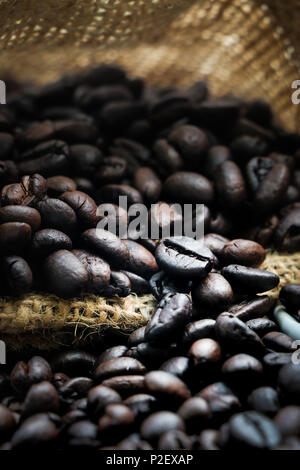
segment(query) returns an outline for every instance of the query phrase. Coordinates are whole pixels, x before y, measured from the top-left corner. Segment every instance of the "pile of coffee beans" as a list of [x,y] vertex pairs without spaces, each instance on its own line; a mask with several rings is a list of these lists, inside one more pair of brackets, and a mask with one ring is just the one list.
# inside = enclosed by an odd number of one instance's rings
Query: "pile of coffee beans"
[[[53,354],[22,356],[7,365],[0,375],[0,450],[37,448],[56,449],[82,448],[132,450],[229,449],[241,448],[256,449],[300,449],[300,366],[291,337],[279,332],[272,318],[272,302],[268,296],[257,297],[234,305],[216,316],[207,314],[203,317],[192,310],[192,299],[188,294],[171,292],[163,295],[153,316],[147,325],[136,330],[128,338],[106,337],[107,345],[89,350],[68,350]],[[202,297],[219,310],[221,302],[231,294],[230,285],[213,273],[213,278],[195,289],[196,298]],[[299,301],[299,287],[291,293],[287,287],[282,294],[288,302]],[[216,287],[216,299],[209,293],[210,285]]]
[[[229,96],[211,99],[206,82],[199,81],[186,90],[146,86],[142,80],[128,78],[124,70],[114,65],[102,65],[88,72],[65,77],[55,83],[40,87],[8,82],[8,104],[0,107],[0,295],[21,295],[31,291],[50,292],[65,298],[91,293],[108,297],[153,294],[159,303],[150,321],[127,337],[108,336],[98,345],[82,351],[69,350],[30,357],[27,353],[12,355],[0,375],[0,449],[44,448],[149,449],[233,449],[237,447],[259,449],[300,448],[300,367],[293,338],[280,331],[273,318],[274,300],[266,293],[280,283],[277,275],[259,268],[266,257],[265,246],[292,252],[300,249],[300,136],[283,130],[268,104],[260,100],[248,101]],[[99,213],[98,206],[104,203],[115,209],[117,225],[128,225],[132,219],[131,204],[145,204],[148,220],[155,220],[159,228],[159,238],[123,238],[97,224],[110,216]],[[165,225],[185,225],[182,213],[171,210],[171,204],[205,204],[201,217],[194,207],[193,226],[204,220],[205,237],[197,239],[177,235],[163,236]],[[294,318],[300,321],[300,285],[288,285],[281,290],[280,299]],[[128,210],[119,205],[119,196],[127,196]]]

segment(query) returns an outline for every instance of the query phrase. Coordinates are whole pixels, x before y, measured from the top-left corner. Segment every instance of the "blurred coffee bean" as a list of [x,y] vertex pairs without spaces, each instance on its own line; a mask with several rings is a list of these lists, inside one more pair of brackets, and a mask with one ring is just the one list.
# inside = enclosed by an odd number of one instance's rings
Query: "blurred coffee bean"
[[14,295],[22,295],[30,291],[33,285],[33,275],[30,267],[26,260],[18,256],[7,256],[2,259],[1,267],[5,280],[10,292]]
[[279,411],[280,407],[279,397],[277,391],[271,387],[264,386],[266,387],[261,387],[254,390],[252,392],[248,397],[248,404],[250,408],[254,410],[269,416],[271,417],[275,415]]
[[117,358],[111,359],[98,365],[94,372],[95,381],[99,382],[107,378],[120,375],[129,375],[144,374],[146,370],[142,363],[134,359],[127,357],[121,357]]
[[298,284],[288,283],[282,287],[279,295],[280,299],[281,302],[289,308],[294,309],[298,309],[296,308],[300,306],[300,284]]
[[89,376],[92,372],[95,362],[95,356],[87,352],[82,351],[73,349],[72,351],[66,351],[58,353],[54,358],[52,362],[52,366],[54,371],[58,372],[62,372],[66,374],[71,377],[78,376],[78,375],[85,376]]
[[240,239],[236,239],[227,243],[224,247],[221,254],[223,263],[226,264],[240,264],[245,266],[254,267],[259,267],[263,262],[266,256],[266,253],[263,247],[257,243],[249,240]]
[[30,386],[37,383],[45,381],[50,381],[52,377],[52,373],[51,368],[49,364],[46,360],[39,356],[34,356],[26,363],[22,361],[17,362],[12,371],[10,376],[11,384],[13,388],[16,392],[21,394],[26,393]]
[[214,188],[212,183],[205,177],[197,173],[185,171],[178,171],[169,176],[163,185],[163,193],[165,196],[166,200],[180,202],[182,203],[205,204],[209,206],[213,203],[214,195]]
[[243,292],[254,293],[260,293],[265,292],[274,288],[278,285],[279,281],[279,277],[275,274],[271,272],[264,270],[255,268],[251,268],[235,264],[232,264],[222,269],[221,273],[230,283],[234,290],[239,290]]
[[291,352],[296,349],[293,338],[283,333],[275,331],[271,331],[263,336],[262,340],[268,349],[279,352]]
[[47,413],[39,413],[30,417],[25,420],[14,434],[12,438],[12,445],[13,449],[23,449],[25,450],[29,448],[48,448],[53,445],[58,436],[58,430],[55,423]]
[[100,151],[97,147],[91,145],[83,144],[78,144],[69,146],[69,159],[72,173],[79,174],[77,175],[90,177],[93,176],[98,169],[102,161],[102,155]]
[[41,222],[41,217],[38,211],[34,208],[20,205],[8,205],[0,208],[0,222],[1,224],[9,222],[15,222],[24,223],[30,225],[32,232],[36,231],[40,228]]
[[202,319],[197,321],[190,323],[185,327],[182,337],[182,341],[184,345],[189,346],[196,341],[200,339],[209,338],[215,339],[215,320],[211,319]]
[[185,431],[185,426],[183,420],[176,414],[169,411],[159,411],[148,416],[143,422],[140,430],[142,438],[153,442],[157,441],[162,434],[168,431],[174,430],[178,430]]
[[237,164],[231,161],[226,161],[217,167],[214,178],[216,189],[220,204],[228,210],[240,210],[244,204],[246,197],[246,193],[245,182],[241,171]]
[[62,194],[68,191],[74,191],[77,189],[77,185],[74,180],[66,176],[53,176],[47,179],[48,193],[50,197],[57,198]]
[[46,257],[52,253],[56,251],[63,250],[72,250],[72,241],[70,237],[63,232],[55,229],[50,228],[37,231],[34,235],[32,239],[31,248],[33,254],[37,257]]
[[5,222],[0,225],[0,239],[1,251],[2,255],[17,254],[23,252],[30,242],[31,236],[31,227],[29,224],[22,222]]
[[27,393],[24,403],[22,413],[22,418],[25,419],[25,418],[38,413],[49,412],[57,413],[59,409],[59,397],[57,392],[54,386],[49,382],[43,381],[38,383],[31,386]]
[[229,283],[222,275],[217,273],[211,272],[206,277],[193,287],[192,296],[195,307],[197,308],[202,307],[200,308],[210,312],[210,314],[215,313],[217,316],[217,312],[224,311],[228,305],[232,302],[233,296],[233,292],[231,287]]

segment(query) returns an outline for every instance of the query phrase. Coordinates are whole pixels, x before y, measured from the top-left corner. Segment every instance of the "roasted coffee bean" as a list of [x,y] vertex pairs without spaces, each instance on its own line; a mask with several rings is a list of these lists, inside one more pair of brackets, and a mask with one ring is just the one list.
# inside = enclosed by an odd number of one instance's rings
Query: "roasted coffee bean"
[[137,329],[131,333],[128,339],[128,346],[130,347],[134,347],[143,342],[145,342],[145,332],[146,326],[144,326]]
[[257,243],[249,240],[240,239],[236,239],[227,243],[224,247],[221,255],[223,264],[240,264],[245,266],[254,267],[254,268],[260,266],[263,262],[266,256],[266,253],[263,247]]
[[186,378],[189,372],[190,366],[190,362],[189,358],[181,356],[177,356],[179,357],[174,357],[168,360],[161,365],[159,369],[163,371],[171,374],[174,375],[183,380]]
[[117,446],[118,450],[153,450],[152,446],[147,442],[145,440],[141,440],[141,438],[139,434],[131,434],[126,438],[119,442]]
[[248,398],[248,404],[250,408],[254,410],[269,416],[271,417],[275,415],[279,411],[280,407],[279,397],[277,392],[274,388],[265,386],[266,387],[261,387],[256,389],[252,391]]
[[148,294],[150,293],[150,289],[149,282],[145,279],[143,277],[139,276],[138,275],[128,271],[121,271],[122,274],[126,275],[130,282],[131,288],[131,292],[132,292],[138,295],[143,295]]
[[293,403],[298,404],[299,402],[300,377],[300,368],[299,364],[295,364],[291,362],[282,367],[279,372],[278,379],[278,383],[280,390],[284,397],[288,400],[293,400]]
[[78,144],[69,146],[69,156],[71,168],[73,173],[84,176],[94,176],[94,175],[102,161],[102,155],[100,151],[97,147],[85,144]]
[[111,277],[111,272],[109,264],[99,257],[92,254],[86,251],[82,250],[73,250],[73,254],[78,258],[88,272],[88,288],[89,292],[92,292],[97,294],[101,294],[109,285]]
[[195,307],[197,308],[201,307],[201,309],[209,311],[211,315],[211,313],[215,313],[223,311],[227,308],[232,301],[233,297],[233,292],[231,287],[228,281],[221,275],[217,273],[211,272],[202,280],[198,283],[193,286],[192,296]]
[[217,214],[213,214],[210,220],[210,228],[209,226],[210,231],[214,232],[221,235],[225,236],[229,235],[232,231],[233,229],[233,225],[230,219],[220,212],[215,213]]
[[229,238],[224,237],[221,235],[213,233],[209,233],[204,236],[203,242],[217,257],[221,256],[223,250],[226,244],[230,242]]
[[162,434],[168,431],[174,430],[178,430],[185,431],[185,426],[183,421],[177,414],[167,411],[159,411],[148,416],[143,422],[140,430],[142,438],[148,441],[153,442],[157,441]]
[[241,162],[243,164],[247,163],[251,158],[258,156],[262,156],[267,155],[268,151],[268,144],[260,136],[250,135],[245,134],[239,136],[232,141],[230,147],[233,154],[237,162]]
[[262,414],[255,411],[246,411],[232,417],[229,422],[229,436],[232,441],[241,447],[261,449],[266,449],[278,445],[281,439],[279,431],[270,419]]
[[190,323],[185,327],[182,338],[183,345],[189,346],[196,341],[200,339],[209,338],[215,339],[215,320],[211,319],[203,319]]
[[154,156],[159,164],[162,165],[166,174],[170,171],[172,172],[181,170],[184,165],[183,159],[174,147],[170,145],[166,139],[159,139],[154,142],[153,149]]
[[270,158],[264,157],[254,157],[248,162],[246,170],[247,174],[248,182],[251,190],[255,193],[264,179],[272,169],[274,165],[274,161]]
[[159,199],[162,187],[162,184],[160,180],[157,176],[154,171],[147,167],[141,167],[135,172],[134,179],[134,184],[137,189],[141,193],[144,200],[149,203],[156,203]]
[[126,197],[128,206],[135,204],[143,204],[143,199],[141,194],[138,190],[133,187],[123,184],[118,185],[116,184],[108,184],[103,186],[101,190],[100,195],[102,202],[107,202],[112,203],[118,205],[120,201],[119,197]]
[[242,207],[246,199],[246,191],[245,182],[242,173],[237,164],[231,161],[226,161],[217,167],[215,174],[215,178],[214,178],[216,189],[220,204],[225,208],[229,210],[240,210]]
[[105,350],[99,357],[96,362],[95,367],[96,367],[100,364],[109,360],[118,358],[124,356],[127,350],[128,350],[127,346],[123,345],[118,345],[120,346],[114,346]]
[[158,444],[158,449],[163,450],[188,450],[193,448],[193,439],[185,433],[179,430],[172,430],[164,433],[160,438]]
[[50,228],[37,231],[34,235],[32,239],[31,246],[31,250],[35,257],[46,257],[52,253],[56,251],[63,250],[72,250],[72,241],[70,237],[63,232],[55,229]]
[[83,376],[89,376],[93,369],[95,362],[95,356],[89,353],[81,351],[71,350],[73,351],[65,351],[58,354],[54,357],[52,364],[53,370],[58,372],[62,372],[66,374],[70,377]]
[[206,134],[202,130],[195,126],[189,125],[184,125],[176,128],[170,133],[168,137],[168,141],[175,147],[186,162],[196,163],[194,162],[202,159],[206,152],[208,147],[208,140]]
[[230,283],[234,290],[239,290],[243,292],[258,293],[265,292],[272,289],[278,285],[279,281],[279,277],[275,274],[271,272],[264,270],[255,268],[251,268],[235,264],[232,264],[222,269],[221,273]]
[[267,247],[270,243],[272,239],[279,222],[278,216],[269,216],[261,225],[249,228],[243,233],[244,237],[255,241],[263,246],[263,247]]
[[48,192],[49,196],[53,198],[57,198],[62,194],[68,191],[74,191],[77,189],[77,185],[75,181],[72,179],[66,176],[53,176],[47,179]]
[[39,413],[26,419],[17,430],[14,434],[12,438],[12,448],[15,449],[41,448],[52,446],[58,436],[58,430],[55,423],[52,419],[52,416],[50,416],[46,413]]
[[40,228],[41,222],[41,218],[39,212],[35,209],[31,207],[24,206],[18,205],[8,205],[10,206],[0,207],[0,222],[1,224],[9,222],[15,222],[24,223],[30,225],[32,232],[36,231]]
[[264,365],[268,368],[269,372],[272,371],[277,375],[277,373],[282,366],[291,362],[292,358],[292,354],[290,353],[284,353],[273,352],[266,354],[263,359],[263,361]]
[[2,255],[17,254],[23,252],[30,242],[31,236],[31,227],[29,224],[21,222],[6,222],[0,225],[0,241],[1,251]]
[[163,193],[165,196],[166,200],[179,202],[183,203],[204,204],[208,205],[212,204],[214,197],[214,188],[212,183],[205,177],[197,173],[182,171],[178,171],[167,178],[163,185]]
[[158,271],[158,266],[155,258],[150,251],[145,248],[141,245],[131,240],[124,240],[124,244],[125,244],[128,250],[129,254],[129,258],[127,262],[126,269],[131,272],[143,277],[148,280],[154,273]]
[[265,295],[263,296],[257,296],[251,300],[246,300],[238,304],[232,306],[227,310],[233,314],[242,321],[246,321],[254,319],[258,317],[262,317],[269,312],[274,304],[274,302],[271,297]]
[[46,381],[50,381],[52,377],[52,373],[51,368],[49,364],[46,360],[39,356],[34,356],[26,363],[23,361],[19,361],[14,367],[11,373],[10,380],[11,378],[11,384],[14,390],[18,393],[23,394],[28,390],[31,385],[41,382]]
[[24,403],[22,413],[22,418],[26,418],[34,414],[46,412],[51,412],[56,413],[59,409],[59,397],[57,392],[54,386],[49,382],[43,381],[38,383],[31,386],[27,393]]
[[279,410],[274,419],[274,422],[282,435],[285,436],[299,436],[300,432],[300,407],[291,405],[283,408]]
[[265,344],[268,349],[279,352],[291,352],[295,349],[296,349],[294,342],[294,340],[289,336],[283,333],[275,331],[274,331],[267,333],[262,339],[263,343]]
[[299,308],[300,304],[300,284],[296,284],[290,283],[282,287],[280,293],[279,298],[280,296],[280,301],[289,308],[294,309],[295,309]]
[[152,293],[158,300],[162,299],[165,295],[170,294],[175,294],[179,292],[185,293],[189,293],[191,288],[191,283],[183,280],[177,279],[170,279],[165,275],[164,271],[160,271],[152,276],[149,281],[149,285]]
[[142,363],[134,359],[127,357],[118,357],[120,358],[111,359],[98,365],[94,372],[95,381],[99,382],[107,378],[120,375],[129,375],[144,374],[146,370]]
[[199,397],[194,397],[186,400],[181,406],[178,410],[178,415],[184,420],[187,430],[191,433],[198,433],[207,423],[211,417],[211,413],[209,405],[203,398]]
[[170,238],[165,238],[159,243],[155,254],[157,262],[162,269],[172,276],[177,277],[205,277],[212,268],[214,260],[214,255],[207,247],[200,242],[188,237],[172,237]]
[[140,420],[144,418],[148,415],[155,411],[158,405],[158,401],[153,395],[142,393],[138,393],[140,394],[132,395],[124,400],[123,403],[130,408],[134,415],[137,420],[137,418]]
[[199,392],[196,396],[202,398],[208,403],[211,414],[212,415],[213,423],[217,424],[223,422],[229,417],[236,412],[241,409],[241,404],[238,398],[229,387],[222,382],[216,382],[206,387]]
[[231,160],[231,156],[229,148],[224,146],[218,145],[216,145],[211,147],[210,148],[207,153],[207,156],[204,163],[204,174],[208,177],[212,179],[214,178],[215,172],[220,165],[225,161]]
[[222,345],[231,351],[242,352],[247,352],[257,354],[262,354],[265,349],[260,337],[242,321],[230,313],[224,312],[217,318],[215,327],[216,335]]
[[273,321],[266,317],[261,317],[263,318],[258,318],[247,321],[246,324],[248,327],[261,337],[264,337],[267,333],[274,332],[278,329],[278,327]]
[[97,437],[98,433],[98,427],[94,424],[87,420],[84,419],[71,424],[68,428],[67,433],[68,445],[77,449],[84,448],[82,449],[89,448],[99,448],[100,442]]
[[127,397],[133,394],[142,393],[146,391],[144,375],[119,375],[121,376],[116,376],[103,380],[102,385],[113,389],[120,393],[120,395]]
[[166,400],[173,403],[180,403],[190,397],[190,392],[184,382],[177,377],[167,372],[161,370],[159,371],[152,371],[145,375],[145,384],[148,391],[155,396],[159,397],[164,401]]
[[10,438],[9,437],[15,428],[17,423],[14,415],[8,408],[0,404],[0,434],[1,442],[3,442],[6,438]]
[[103,289],[103,294],[107,297],[112,297],[116,295],[120,297],[126,297],[130,294],[131,290],[131,284],[130,280],[128,276],[122,272],[115,271],[111,271],[110,273],[110,277],[108,285]]
[[60,250],[53,253],[47,257],[44,263],[43,272],[49,290],[55,294],[62,297],[69,297],[76,296],[86,288],[89,278],[88,272],[83,263],[72,253],[66,250]]
[[206,429],[200,433],[199,438],[200,449],[203,450],[219,450],[219,448],[217,444],[219,432],[218,431],[211,429]]
[[262,378],[263,371],[263,367],[261,362],[252,356],[245,354],[238,354],[233,356],[225,361],[222,367],[222,372],[226,381],[234,386],[242,386],[248,388],[255,388]]
[[263,180],[259,186],[254,198],[254,203],[255,209],[260,213],[271,213],[275,211],[280,205],[282,200],[286,194],[288,187],[290,179],[290,172],[288,167],[285,164],[279,163],[274,165],[272,169]]
[[183,327],[188,323],[191,317],[192,309],[192,305],[190,297],[185,294],[168,294],[162,298],[154,314],[148,324],[145,330],[145,337],[147,341],[171,341],[178,336],[178,334]]
[[172,96],[172,95],[163,96],[157,101],[153,105],[150,110],[150,119],[154,122],[156,126],[160,127],[164,127],[171,124],[180,119],[184,117],[188,113],[190,106],[187,97],[180,95],[176,94]]
[[200,339],[193,343],[189,350],[189,354],[191,358],[192,362],[194,366],[198,370],[204,370],[214,368],[219,364],[222,358],[222,354],[220,346],[215,340],[208,338]]
[[86,194],[79,191],[69,191],[63,194],[58,198],[70,206],[75,212],[77,216],[79,223],[85,228],[95,227],[100,219],[100,218],[97,214],[97,207],[95,201],[91,197]]
[[75,212],[72,207],[68,204],[58,199],[53,198],[49,198],[39,202],[36,206],[41,215],[43,228],[52,228],[63,232],[68,235],[72,235],[77,232],[78,226],[77,217]]
[[[81,177],[74,177],[73,180],[76,185],[76,189],[89,195],[93,196],[95,192],[95,188],[94,184],[90,179]],[[68,192],[70,189],[71,188],[68,188]]]
[[300,232],[299,228],[300,224],[299,222],[300,210],[296,208],[287,213],[283,217],[280,221],[275,231],[274,238],[274,242],[277,247],[278,248],[283,251],[295,251],[299,250],[300,242]]
[[132,426],[134,422],[134,416],[130,408],[122,404],[115,404],[111,404],[106,406],[105,411],[103,416],[99,419],[98,426],[100,437],[103,441],[109,437],[115,441],[117,441],[121,437],[127,434],[128,435]]
[[92,388],[88,391],[87,400],[87,405],[89,414],[91,415],[93,419],[98,419],[101,415],[107,405],[115,403],[121,403],[122,400],[120,395],[114,390],[109,388],[102,385],[97,386]]
[[26,260],[18,256],[7,256],[2,259],[1,268],[2,266],[2,272],[5,278],[5,281],[8,287],[10,292],[14,295],[21,295],[27,292],[32,288],[33,282],[33,275],[30,267]]
[[103,185],[119,183],[124,177],[127,169],[127,165],[126,161],[122,158],[114,156],[104,158],[96,173],[95,177],[98,184],[103,184]]
[[114,234],[105,230],[97,228],[98,229],[89,229],[82,233],[81,238],[83,243],[86,247],[94,252],[99,256],[102,257],[109,262],[111,266],[117,266],[120,268],[126,268],[129,262],[129,250],[124,241],[120,239]]

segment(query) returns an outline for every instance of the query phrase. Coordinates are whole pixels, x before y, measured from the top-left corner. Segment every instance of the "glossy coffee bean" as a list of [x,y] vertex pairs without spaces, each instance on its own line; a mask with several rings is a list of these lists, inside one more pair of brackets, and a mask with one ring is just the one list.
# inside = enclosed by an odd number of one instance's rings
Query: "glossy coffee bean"
[[175,376],[165,371],[160,370],[158,371],[152,371],[145,375],[145,384],[147,389],[149,393],[160,398],[164,401],[168,401],[174,403],[180,403],[182,402],[191,396],[191,394],[188,388],[182,380]]
[[282,367],[279,372],[278,379],[278,383],[280,390],[282,394],[286,400],[293,400],[293,403],[298,404],[299,402],[300,375],[300,368],[299,364],[297,364],[290,362]]
[[[90,378],[86,377],[74,377],[76,378],[71,378],[61,386],[59,390],[61,399],[64,402],[69,402],[73,401],[74,406],[75,400],[79,401],[80,397],[86,400],[84,397],[92,386],[94,382]],[[87,407],[84,401],[84,409]]]
[[130,294],[131,290],[131,283],[128,276],[124,272],[118,271],[111,271],[110,274],[109,284],[103,290],[102,294],[107,297],[113,297],[117,295],[120,297],[126,297]]
[[217,273],[211,272],[202,280],[193,286],[192,296],[195,307],[197,308],[201,307],[201,309],[209,311],[210,313],[224,311],[229,305],[232,301],[233,297],[233,292],[230,284],[222,275]]
[[216,382],[206,387],[199,392],[196,396],[203,399],[208,403],[210,412],[211,412],[212,422],[217,425],[223,422],[229,418],[233,414],[241,409],[241,404],[238,398],[229,387],[222,382]]
[[251,268],[235,264],[232,264],[222,269],[221,273],[230,283],[234,290],[239,290],[243,292],[256,293],[260,293],[265,292],[274,288],[278,285],[279,281],[279,277],[275,274],[271,272],[264,270],[255,268]]
[[56,251],[63,250],[72,250],[72,241],[70,237],[63,232],[55,229],[50,228],[48,229],[43,229],[36,232],[33,236],[31,244],[31,250],[34,256],[39,257],[46,257],[52,253]]
[[274,419],[274,421],[281,434],[284,436],[299,436],[300,432],[300,406],[291,405],[282,408],[279,410]]
[[109,360],[118,358],[124,356],[126,352],[129,349],[124,345],[117,345],[119,346],[114,346],[110,348],[107,348],[99,357],[96,362],[95,367],[96,367],[100,364]]
[[278,328],[278,327],[273,321],[266,317],[261,317],[263,318],[258,318],[247,321],[246,324],[248,327],[261,337],[263,337],[267,334],[271,332],[275,332]]
[[18,393],[23,394],[28,390],[31,385],[44,381],[50,381],[52,377],[52,373],[51,368],[49,364],[46,360],[39,356],[34,356],[26,363],[22,361],[17,362],[12,371],[10,376],[12,388]]
[[191,282],[189,281],[186,282],[184,279],[172,279],[166,276],[163,270],[155,274],[150,278],[149,283],[150,288],[152,293],[158,300],[162,299],[165,295],[169,294],[184,293],[189,293],[191,288]]
[[18,256],[7,256],[2,259],[1,268],[2,266],[2,272],[5,277],[5,281],[11,293],[15,295],[22,295],[25,293],[30,291],[33,285],[33,275],[30,267],[26,260]]
[[124,244],[125,244],[129,252],[129,258],[127,262],[126,269],[131,272],[143,277],[148,280],[154,273],[158,271],[158,268],[156,260],[152,253],[141,245],[131,240],[124,240]]
[[211,417],[211,413],[209,405],[203,398],[199,397],[194,397],[186,400],[181,406],[178,410],[178,414],[184,421],[186,426],[189,433],[198,433],[207,423]]
[[154,142],[153,149],[154,156],[157,161],[163,168],[166,173],[170,172],[175,172],[182,169],[184,165],[183,159],[178,152],[174,147],[175,146],[170,145],[166,139],[158,139]]
[[193,343],[189,350],[189,354],[191,358],[193,365],[198,369],[212,368],[218,365],[222,358],[222,354],[220,346],[215,340],[208,338],[200,339]]
[[236,387],[241,386],[248,388],[254,388],[261,381],[263,372],[263,367],[261,362],[252,356],[245,354],[238,354],[233,356],[225,361],[222,367],[222,372],[226,381]]
[[159,200],[162,187],[162,184],[160,180],[157,176],[154,171],[147,167],[141,167],[135,172],[134,179],[134,184],[136,188],[140,191],[144,200],[149,203],[154,203]]
[[73,250],[72,254],[73,253],[79,260],[83,265],[87,271],[88,275],[88,290],[93,293],[100,294],[109,286],[111,274],[110,268],[109,264],[99,257],[92,254],[84,250]]
[[2,207],[0,209],[0,223],[13,222],[25,223],[31,226],[32,233],[36,231],[40,228],[41,222],[41,217],[38,211],[34,208],[25,206],[13,205]]
[[31,226],[26,223],[20,222],[6,222],[0,225],[0,242],[2,255],[17,254],[23,252],[30,242],[31,236]]
[[53,253],[47,257],[44,263],[43,272],[49,290],[55,294],[62,297],[69,297],[76,296],[86,288],[88,281],[88,271],[76,256],[67,250],[60,250]]
[[169,176],[163,185],[163,193],[166,199],[173,202],[205,204],[209,206],[212,204],[214,197],[214,188],[212,183],[206,178],[198,173],[180,171]]
[[188,237],[172,237],[164,239],[158,244],[155,255],[157,262],[162,269],[172,276],[181,278],[188,277],[205,277],[212,268],[214,260],[214,256],[208,248],[200,242]]
[[36,206],[41,215],[43,228],[51,228],[62,231],[68,235],[71,235],[77,232],[78,226],[78,222],[77,217],[75,212],[70,205],[58,199],[49,198],[39,202]]
[[193,448],[193,439],[185,433],[181,431],[177,430],[168,431],[163,434],[160,438],[158,442],[158,449],[163,450],[188,450]]
[[261,213],[270,213],[275,211],[279,206],[281,202],[287,191],[290,178],[290,174],[289,169],[285,164],[279,163],[274,165],[274,166],[261,183],[255,195],[254,201],[255,209]]
[[39,413],[30,417],[25,420],[14,434],[12,438],[12,449],[22,449],[48,447],[54,443],[58,436],[58,430],[55,423],[47,413]]
[[224,264],[238,264],[251,267],[259,267],[263,262],[266,256],[266,253],[263,247],[257,243],[249,240],[235,239],[226,244],[223,249],[222,254],[222,260]]
[[123,179],[126,174],[127,166],[125,159],[115,156],[104,158],[96,173],[95,177],[98,184],[104,184],[102,185],[110,184],[114,184],[119,183]]
[[113,184],[108,184],[103,186],[101,190],[101,194],[102,202],[107,202],[112,203],[118,205],[120,197],[127,197],[127,202],[129,206],[133,204],[143,204],[143,199],[141,194],[138,190],[131,186],[125,185],[119,184],[121,185]]
[[243,321],[246,321],[254,319],[258,317],[262,317],[269,312],[274,304],[272,298],[266,295],[261,296],[257,296],[250,300],[246,300],[238,304],[232,305],[228,310],[229,312],[234,314],[235,316]]
[[182,341],[185,346],[189,346],[196,341],[200,339],[209,338],[215,339],[215,319],[203,319],[193,322],[189,323],[185,328],[182,337]]
[[131,292],[133,292],[138,295],[142,295],[149,294],[150,292],[150,286],[148,281],[142,277],[138,275],[128,271],[121,271],[122,275],[123,274],[129,279],[131,288]]
[[171,341],[172,339],[177,337],[180,330],[190,321],[192,310],[192,305],[190,297],[185,294],[168,294],[162,298],[154,314],[145,329],[145,339],[148,341],[165,341],[163,340]]
[[68,191],[59,196],[60,200],[61,200],[68,204],[75,212],[79,223],[85,228],[95,227],[100,219],[100,218],[97,214],[97,207],[95,201],[91,197],[86,194],[79,191]]
[[291,252],[299,250],[300,243],[299,226],[299,216],[300,212],[298,208],[292,210],[283,216],[276,228],[274,235],[274,242],[277,247],[281,250]]
[[140,430],[142,438],[148,441],[157,441],[162,434],[168,431],[174,430],[178,430],[185,431],[185,426],[183,421],[177,414],[167,411],[159,411],[148,416],[143,422]]
[[243,205],[245,201],[246,197],[246,193],[245,182],[241,171],[238,166],[234,162],[230,161],[226,161],[217,168],[215,175],[215,182],[217,194],[220,202],[228,210],[232,209],[239,210]]
[[49,382],[43,381],[38,383],[31,386],[27,393],[24,403],[22,413],[22,418],[28,417],[37,413],[50,412],[57,413],[59,409],[59,397],[57,392],[54,386]]
[[134,422],[134,416],[130,408],[122,404],[116,404],[111,404],[106,406],[104,414],[99,420],[98,424],[99,434],[102,439],[106,439],[110,436],[115,441],[124,435],[128,434]]
[[87,408],[89,413],[93,419],[98,419],[101,415],[107,405],[114,403],[121,403],[122,400],[120,395],[114,390],[109,388],[102,385],[98,385],[98,386],[91,388],[88,393],[87,398]]
[[102,229],[96,229],[92,228],[94,229],[89,229],[83,232],[81,236],[81,240],[86,247],[91,250],[99,256],[110,263],[111,266],[117,266],[120,268],[126,268],[129,262],[129,250],[124,241],[119,238],[115,235],[110,232],[106,231]]
[[300,306],[300,284],[296,284],[290,283],[282,287],[279,297],[280,297],[280,301],[289,308],[296,309]]
[[185,161],[194,163],[196,159],[196,161],[203,158],[208,147],[208,140],[206,134],[202,130],[195,126],[189,125],[184,125],[178,127],[171,132],[168,137],[168,141],[176,148]]
[[132,395],[132,394],[143,393],[146,391],[144,375],[132,375],[122,375],[114,376],[110,378],[103,380],[102,385],[103,385],[117,391],[121,395],[125,397]]
[[143,342],[145,342],[145,332],[146,326],[143,326],[133,331],[130,335],[128,339],[128,346],[130,347],[134,347]]
[[126,357],[118,357],[120,358],[111,359],[98,365],[94,373],[95,380],[98,382],[103,380],[107,378],[119,375],[126,375],[145,374],[146,370],[142,363],[134,359]]
[[272,417],[278,412],[280,408],[280,404],[279,397],[277,392],[274,388],[265,386],[266,387],[261,387],[254,390],[252,392],[248,397],[248,403],[251,409]]
[[47,179],[48,193],[50,197],[57,198],[62,194],[68,191],[74,191],[78,188],[76,182],[72,179],[66,176],[62,176],[58,175],[59,176],[54,176]]
[[144,418],[148,415],[155,411],[158,405],[158,400],[152,395],[144,393],[140,393],[135,395],[132,395],[124,400],[123,403],[130,408],[134,415],[136,419],[138,418],[139,420]]
[[279,352],[294,352],[292,351],[296,349],[296,346],[293,339],[289,336],[283,333],[275,331],[272,331],[263,336],[262,340],[268,349]]
[[190,359],[186,357],[182,356],[176,356],[174,357],[169,359],[160,366],[160,368],[158,369],[176,376],[181,379],[184,380],[188,375],[190,367]]
[[228,238],[224,237],[221,235],[213,233],[209,233],[204,236],[203,243],[218,257],[221,255],[226,244],[230,241]]

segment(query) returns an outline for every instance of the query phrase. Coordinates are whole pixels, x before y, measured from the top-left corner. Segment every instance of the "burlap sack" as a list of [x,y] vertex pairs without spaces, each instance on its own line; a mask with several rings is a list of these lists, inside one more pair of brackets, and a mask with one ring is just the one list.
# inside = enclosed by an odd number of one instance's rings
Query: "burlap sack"
[[[299,130],[299,106],[292,104],[292,82],[299,78],[300,36],[298,21],[300,10],[300,0],[266,0],[262,3],[257,0],[26,0],[0,0],[0,80],[10,76],[42,83],[55,79],[64,73],[74,71],[104,61],[117,62],[126,67],[132,76],[141,76],[153,84],[185,86],[202,77],[208,80],[213,94],[217,96],[231,92],[246,97],[261,97],[272,103],[274,110],[288,130]],[[29,295],[25,299],[0,299],[0,336],[15,347],[28,345],[44,348],[81,342],[110,327],[127,331],[145,323],[156,305],[152,296],[138,297],[130,296],[126,299],[105,299],[92,296],[66,301],[47,295]],[[300,282],[300,254],[285,255],[269,254],[264,266],[279,274],[282,282]]]

